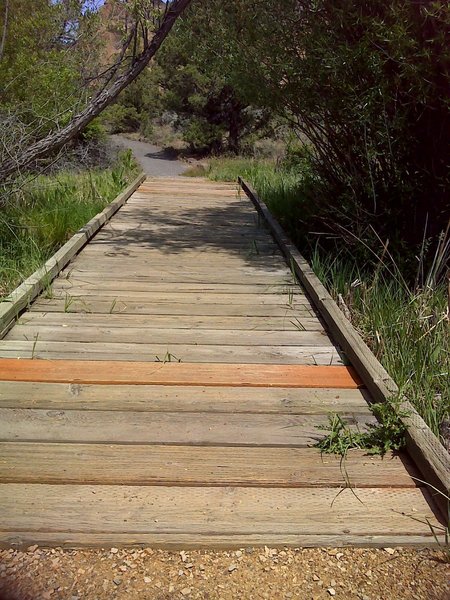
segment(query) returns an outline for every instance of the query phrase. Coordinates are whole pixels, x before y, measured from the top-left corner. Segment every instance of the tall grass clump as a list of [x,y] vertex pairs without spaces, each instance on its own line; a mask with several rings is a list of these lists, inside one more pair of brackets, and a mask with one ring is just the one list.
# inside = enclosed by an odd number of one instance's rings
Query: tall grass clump
[[305,178],[310,175],[308,165],[296,165],[297,168],[288,164],[279,164],[272,160],[259,160],[251,158],[213,158],[210,162],[208,176],[211,180],[236,181],[239,175],[253,185],[259,195],[266,200],[274,214],[282,221],[299,223],[305,205],[301,200],[305,186]]
[[416,277],[405,276],[402,270],[402,262],[390,254],[388,249],[379,239],[379,251],[361,239],[348,246],[344,236],[331,239],[309,229],[310,217],[320,210],[320,198],[315,199],[311,192],[314,182],[307,167],[302,168],[248,159],[217,159],[211,161],[209,177],[216,180],[236,181],[238,175],[249,181],[274,214],[283,224],[302,252],[310,261],[315,272],[344,310],[371,349],[433,431],[449,448],[450,440],[450,338],[447,283],[445,279],[445,269],[448,262],[450,245],[448,230],[438,245],[435,256],[427,273],[423,260],[419,259]]
[[91,170],[77,173],[71,172],[62,172],[49,176],[39,176],[30,181],[17,181],[15,191],[0,190],[0,204],[2,208],[0,212],[0,297],[4,297],[39,267],[80,228],[115,198],[136,173],[136,167],[129,153],[124,153],[113,168],[102,170]]
[[450,406],[450,333],[449,328],[447,287],[444,281],[412,288],[405,284],[400,274],[388,265],[365,265],[362,269],[343,254],[335,256],[316,247],[310,256],[313,269],[327,287],[333,296],[345,309],[353,324],[359,331],[374,353],[396,382],[404,396],[408,398],[437,436],[441,435],[446,446],[450,440],[447,435]]

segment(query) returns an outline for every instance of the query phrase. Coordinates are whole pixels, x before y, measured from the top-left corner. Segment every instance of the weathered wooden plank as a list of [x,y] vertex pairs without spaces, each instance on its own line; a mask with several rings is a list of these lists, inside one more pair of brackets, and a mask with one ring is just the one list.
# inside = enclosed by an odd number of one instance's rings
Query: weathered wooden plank
[[41,297],[30,307],[30,311],[47,312],[68,312],[110,314],[128,314],[184,316],[191,316],[260,317],[280,317],[294,320],[298,318],[315,316],[314,310],[306,304],[293,308],[287,305],[259,305],[233,304],[167,303],[160,303],[129,301],[125,302],[123,300],[112,297],[108,300],[99,299],[95,297],[83,298],[72,297],[69,295],[63,299],[46,299]]
[[278,487],[284,488],[309,487],[389,487],[394,488],[417,487],[409,472],[418,475],[407,458],[390,455],[383,458],[367,456],[363,451],[350,451],[343,466],[339,457],[321,454],[314,448],[201,447],[130,445],[0,442],[0,483],[11,483],[131,485],[201,486]]
[[73,263],[77,265],[91,261],[95,261],[99,269],[108,268],[119,259],[123,269],[127,268],[140,269],[148,267],[156,268],[163,272],[176,266],[181,269],[196,264],[196,271],[203,270],[203,265],[211,271],[214,267],[228,270],[239,268],[254,267],[260,270],[286,269],[286,264],[278,255],[262,256],[256,255],[250,252],[235,253],[223,251],[210,247],[196,253],[184,252],[180,253],[174,252],[170,255],[162,253],[144,252],[137,250],[124,251],[119,248],[96,247],[87,249]]
[[55,293],[63,290],[69,292],[73,288],[83,291],[88,290],[94,290],[98,292],[103,292],[107,290],[115,291],[165,293],[170,296],[174,293],[206,293],[210,294],[223,293],[234,295],[242,294],[275,295],[285,297],[289,294],[304,297],[304,293],[299,286],[285,282],[281,283],[271,283],[270,280],[264,283],[255,284],[247,283],[199,283],[186,281],[174,283],[168,282],[157,282],[137,280],[130,280],[117,278],[99,281],[98,277],[85,277],[80,274],[72,274],[67,278],[56,279],[51,288],[51,292]]
[[286,268],[279,270],[265,272],[251,267],[240,267],[235,270],[220,270],[206,267],[201,269],[186,266],[182,271],[174,267],[167,267],[163,270],[150,267],[145,269],[138,269],[131,267],[126,270],[122,269],[117,265],[107,269],[96,268],[92,263],[78,264],[72,263],[69,268],[61,273],[61,277],[70,280],[71,277],[100,277],[105,281],[116,280],[169,283],[186,282],[200,283],[249,284],[274,285],[274,284],[289,285],[293,283],[292,273]]
[[68,549],[78,549],[84,547],[108,548],[113,547],[147,547],[177,551],[193,549],[222,550],[240,549],[244,547],[264,547],[279,548],[290,547],[294,548],[323,547],[335,548],[340,547],[402,547],[421,548],[440,547],[444,540],[439,530],[437,535],[439,542],[425,531],[420,534],[400,534],[388,532],[376,535],[368,533],[364,534],[279,534],[272,532],[261,534],[204,534],[200,532],[195,534],[151,533],[111,533],[36,531],[28,531],[23,529],[19,531],[0,531],[0,547],[20,549],[25,549],[33,543],[43,547],[62,547]]
[[[399,394],[399,388],[362,339],[351,323],[347,320],[326,289],[312,270],[310,266],[271,214],[267,207],[258,197],[252,188],[240,178],[240,183],[260,214],[265,218],[282,251],[294,269],[296,274],[329,328],[334,338],[340,345],[353,364],[376,401],[385,402]],[[406,416],[400,417],[408,428],[407,443],[408,449],[422,473],[425,480],[440,492],[434,494],[435,500],[440,507],[443,515],[448,516],[450,491],[450,455],[417,412],[412,404],[405,397],[399,410]]]
[[199,200],[204,200],[206,204],[210,199],[223,200],[226,202],[231,202],[236,200],[237,196],[236,192],[232,189],[228,190],[209,188],[203,190],[199,190],[194,187],[187,191],[184,187],[177,187],[171,186],[170,190],[166,188],[153,186],[155,187],[141,187],[138,192],[138,197],[148,201],[148,203],[151,207],[153,198],[165,199],[176,198],[177,202],[184,200],[190,203]]
[[174,232],[165,236],[154,236],[148,232],[135,232],[117,233],[104,232],[101,236],[97,237],[95,243],[90,247],[94,249],[98,248],[105,249],[116,249],[124,252],[143,255],[152,254],[156,247],[167,256],[176,253],[185,252],[187,248],[197,248],[203,252],[210,250],[217,252],[225,252],[245,256],[250,255],[271,257],[279,251],[274,243],[261,237],[249,236],[245,239],[239,240],[219,235],[215,236],[206,236],[201,239],[199,235],[195,236],[187,234],[180,235]]
[[[196,413],[141,412],[121,411],[60,411],[33,409],[0,409],[0,441],[24,441],[84,443],[186,445],[231,446],[274,446],[307,447],[324,437],[324,432],[317,428],[328,425],[328,417],[324,415],[311,415]],[[376,423],[374,416],[342,414],[342,418],[351,426],[362,428],[366,422]]]
[[175,343],[167,344],[152,343],[98,342],[66,342],[41,340],[37,336],[34,341],[20,341],[5,339],[0,346],[0,357],[30,359],[54,359],[63,358],[67,360],[97,361],[117,361],[178,362],[231,364],[236,363],[261,364],[321,365],[340,365],[344,363],[337,350],[331,346],[251,346],[214,344],[204,345]]
[[252,213],[255,219],[235,219],[230,221],[222,220],[214,231],[205,231],[205,227],[197,221],[187,221],[181,217],[172,217],[166,222],[143,221],[133,216],[133,212],[126,213],[124,209],[119,218],[109,222],[98,233],[96,238],[105,236],[120,235],[155,235],[159,238],[166,238],[169,242],[172,235],[183,235],[190,236],[196,239],[211,238],[215,235],[236,240],[260,239],[264,241],[274,241],[266,226],[258,223],[256,213]]
[[112,326],[116,328],[122,327],[129,328],[138,326],[142,329],[189,329],[200,330],[204,329],[225,330],[262,331],[277,331],[281,332],[304,331],[323,331],[323,325],[317,317],[306,316],[301,318],[279,317],[240,317],[173,315],[140,315],[111,313],[99,314],[60,312],[40,312],[35,311],[24,313],[17,322],[17,328],[23,325],[44,326],[80,326],[103,327]]
[[85,249],[83,256],[94,257],[100,260],[111,258],[114,254],[123,258],[132,256],[140,260],[151,259],[158,263],[163,264],[169,260],[178,260],[182,263],[191,260],[197,260],[208,263],[208,258],[219,260],[225,265],[232,265],[245,260],[269,268],[276,264],[282,266],[286,265],[276,246],[265,243],[255,247],[253,240],[249,239],[247,243],[232,244],[228,246],[224,244],[202,243],[187,245],[176,244],[151,245],[143,240],[129,241],[125,244],[119,240],[109,239],[90,243]]
[[268,330],[264,331],[191,329],[165,329],[133,327],[96,326],[88,325],[40,326],[35,324],[18,324],[10,331],[4,340],[31,341],[38,340],[38,346],[41,341],[79,342],[92,343],[102,342],[106,343],[143,344],[221,345],[232,346],[289,346],[316,347],[323,346],[330,347],[330,341],[323,331],[284,331]]
[[[421,538],[430,542],[433,538],[429,524],[438,527],[438,523],[427,502],[427,494],[421,489],[362,488],[356,491],[348,489],[338,495],[336,488],[273,489],[269,488],[214,488],[118,486],[3,484],[0,488],[2,500],[2,523],[0,539],[10,542],[12,534],[20,532],[18,542],[34,532],[39,540],[51,543],[62,538],[70,539],[73,534],[84,534],[89,541],[95,536],[103,541],[108,538],[103,534],[131,542],[148,541],[150,535],[172,536],[172,542],[182,543],[188,534],[193,538],[193,543],[204,535],[209,539],[234,536],[241,541],[251,536],[277,536],[279,540],[315,536],[316,541],[323,539],[359,538],[368,544],[372,536],[404,540]],[[82,540],[84,536],[78,535],[75,539]]]
[[188,385],[240,387],[331,388],[358,389],[361,383],[356,373],[351,367],[341,366],[326,366],[226,364],[219,365],[215,364],[161,362],[161,363],[102,361],[29,360],[1,359],[0,364],[0,381],[23,381],[57,383],[128,384],[143,385]]
[[265,260],[252,257],[231,257],[229,265],[219,260],[213,260],[212,255],[210,261],[206,260],[195,262],[189,260],[169,261],[167,256],[157,261],[150,257],[142,258],[121,255],[117,252],[105,257],[90,257],[89,261],[83,252],[72,261],[74,269],[82,269],[92,270],[92,259],[95,258],[95,266],[98,273],[104,270],[116,270],[120,273],[130,270],[131,273],[142,273],[142,275],[152,275],[156,273],[164,275],[182,267],[189,274],[204,275],[208,276],[215,272],[218,276],[217,269],[223,270],[226,275],[241,273],[250,276],[255,275],[274,276],[293,277],[291,273],[283,261],[278,261],[268,264]]
[[[177,240],[175,244],[169,243],[165,244],[164,241],[156,240],[151,244],[143,239],[139,241],[128,242],[123,238],[116,237],[97,241],[89,245],[89,256],[108,257],[116,253],[123,257],[150,258],[156,261],[169,262],[178,258],[182,261],[193,259],[206,260],[209,253],[217,259],[224,257],[226,263],[230,257],[248,260],[257,259],[261,260],[266,258],[272,262],[273,258],[279,260],[278,250],[275,245],[264,243],[255,243],[251,239],[243,243],[222,241],[218,239],[209,241]],[[191,248],[198,246],[195,250]]]
[[63,383],[7,382],[0,382],[0,408],[30,408],[58,410],[91,410],[167,412],[213,412],[236,413],[324,414],[335,412],[367,415],[371,414],[366,400],[367,396],[364,389],[297,388],[205,387],[201,386],[121,385],[100,385],[77,383]]
[[218,305],[225,304],[247,304],[251,306],[269,306],[295,308],[299,306],[311,306],[306,297],[299,294],[292,294],[287,291],[277,294],[249,294],[241,293],[237,294],[227,293],[200,293],[196,292],[170,293],[147,291],[142,291],[87,289],[73,286],[69,289],[59,291],[55,289],[49,293],[51,299],[80,298],[85,298],[88,303],[91,298],[100,300],[102,297],[106,300],[116,298],[126,303],[133,302],[148,302],[154,304],[181,304],[185,303],[210,304]]

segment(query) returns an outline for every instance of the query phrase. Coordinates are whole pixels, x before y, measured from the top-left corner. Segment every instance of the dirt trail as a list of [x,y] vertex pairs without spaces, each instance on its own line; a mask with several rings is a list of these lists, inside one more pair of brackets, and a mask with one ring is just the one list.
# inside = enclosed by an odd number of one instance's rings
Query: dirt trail
[[180,161],[169,152],[151,144],[126,138],[119,135],[110,136],[114,143],[122,147],[131,149],[135,157],[142,167],[145,173],[150,176],[171,177],[178,176],[188,169],[188,165]]

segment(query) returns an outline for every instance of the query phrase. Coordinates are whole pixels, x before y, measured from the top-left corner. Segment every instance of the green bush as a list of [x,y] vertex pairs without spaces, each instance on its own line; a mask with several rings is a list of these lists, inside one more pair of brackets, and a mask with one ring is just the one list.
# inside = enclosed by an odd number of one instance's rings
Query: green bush
[[112,133],[116,133],[133,132],[138,131],[141,125],[141,118],[136,108],[131,106],[125,106],[119,103],[115,103],[109,107],[104,113],[102,117],[103,121],[110,131]]
[[224,134],[223,129],[219,126],[208,123],[205,119],[197,118],[192,118],[183,129],[183,138],[189,145],[192,150],[196,152],[212,152],[220,150]]

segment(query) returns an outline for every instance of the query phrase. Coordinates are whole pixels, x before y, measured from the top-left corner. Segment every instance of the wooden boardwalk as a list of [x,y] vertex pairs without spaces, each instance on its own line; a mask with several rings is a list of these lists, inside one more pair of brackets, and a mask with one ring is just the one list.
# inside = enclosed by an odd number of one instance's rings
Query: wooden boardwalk
[[321,438],[330,412],[338,412],[355,428],[372,422],[366,390],[331,339],[247,197],[238,195],[236,185],[181,178],[147,180],[29,308],[0,343],[0,545],[96,545],[143,544],[173,547],[275,545],[354,545],[431,544],[434,539],[429,524],[438,524],[428,492],[415,483],[416,471],[406,456],[368,457],[362,452],[351,453],[343,468],[338,457],[322,456],[312,445]]

